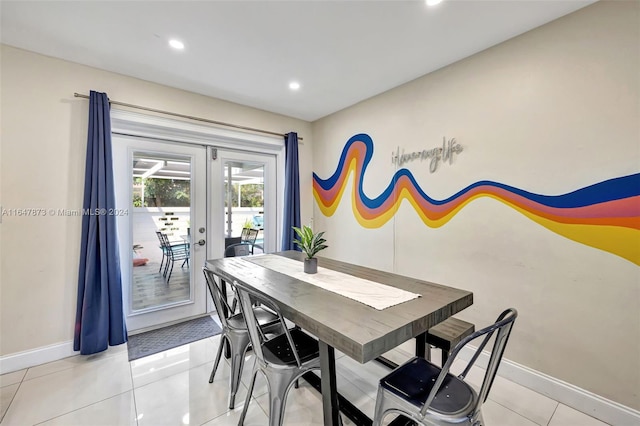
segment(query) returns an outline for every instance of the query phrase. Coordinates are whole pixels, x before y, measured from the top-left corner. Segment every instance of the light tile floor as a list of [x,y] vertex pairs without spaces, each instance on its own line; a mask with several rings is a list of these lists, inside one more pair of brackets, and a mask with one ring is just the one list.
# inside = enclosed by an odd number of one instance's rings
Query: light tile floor
[[[253,362],[251,355],[247,359],[241,387],[236,399],[236,410],[227,409],[229,366],[222,362],[214,382],[209,385],[208,380],[220,337],[216,336],[134,361],[128,362],[126,346],[113,347],[101,354],[90,356],[77,356],[0,376],[2,425],[87,425],[196,425],[217,426],[236,425],[246,396],[248,380]],[[487,425],[524,426],[600,426],[604,423],[512,382],[498,377],[482,410]],[[377,381],[389,370],[374,362],[363,365],[341,354],[337,354],[338,389],[370,417],[374,414]],[[286,406],[285,425],[308,426],[322,425],[321,396],[302,380],[299,389],[291,389]],[[259,377],[254,390],[254,397],[244,425],[250,426],[268,425],[268,397],[265,380]],[[398,363],[409,358],[412,349],[406,345],[388,353],[387,357]],[[471,383],[476,384],[483,378],[483,370],[477,369],[468,376]],[[434,359],[439,359],[439,354],[434,353]]]

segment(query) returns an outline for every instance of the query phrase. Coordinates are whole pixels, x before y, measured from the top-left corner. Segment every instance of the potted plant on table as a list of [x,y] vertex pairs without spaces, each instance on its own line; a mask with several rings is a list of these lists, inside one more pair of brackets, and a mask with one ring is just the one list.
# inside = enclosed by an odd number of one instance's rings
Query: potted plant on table
[[306,273],[313,274],[317,272],[317,258],[314,257],[318,252],[328,247],[328,246],[324,244],[327,241],[321,237],[323,237],[324,232],[314,233],[312,229],[307,226],[303,226],[302,228],[292,227],[299,239],[294,239],[293,243],[298,245],[307,256],[304,260],[304,272]]

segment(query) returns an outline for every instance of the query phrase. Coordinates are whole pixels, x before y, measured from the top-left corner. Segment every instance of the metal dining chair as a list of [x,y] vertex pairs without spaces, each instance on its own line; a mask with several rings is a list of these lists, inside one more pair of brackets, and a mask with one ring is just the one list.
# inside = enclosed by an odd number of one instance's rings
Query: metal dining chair
[[[269,426],[282,426],[287,395],[290,389],[300,376],[312,370],[320,370],[318,341],[298,328],[288,329],[279,308],[271,299],[236,282],[235,287],[237,295],[240,301],[241,308],[245,316],[253,350],[256,358],[245,404],[238,425],[242,426],[250,403],[258,371],[262,373],[266,379],[269,391]],[[259,326],[258,314],[261,306],[265,306],[276,313],[284,332],[274,337],[267,336]]]
[[[167,235],[158,231],[156,232],[161,243],[161,247],[163,251],[163,263],[166,257],[167,263],[165,264],[163,276],[167,277],[167,283],[170,279],[175,261],[183,260],[182,267],[186,264],[188,267],[190,256],[190,249],[189,244],[184,243],[172,244],[169,240]],[[162,268],[162,261],[161,263],[161,270]],[[169,275],[167,276],[167,271]]]
[[[204,267],[203,270],[207,284],[222,326],[221,340],[210,377],[209,383],[213,382],[222,354],[225,343],[229,345],[231,370],[229,381],[229,408],[234,409],[235,399],[239,386],[246,352],[250,344],[250,340],[245,319],[242,313],[238,312],[235,299],[229,304],[226,291],[221,286],[226,286],[225,282],[215,276],[212,271]],[[261,330],[266,334],[282,332],[280,323],[276,314],[264,308],[256,308],[255,318],[260,325]]]
[[167,250],[166,250],[164,241],[162,233],[160,231],[156,231],[156,235],[157,235],[162,253],[162,259],[160,265],[160,267],[158,273],[160,273],[163,269],[164,264],[165,260],[167,257]]
[[[379,381],[373,426],[380,426],[387,414],[400,414],[421,425],[449,425],[454,424],[479,426],[484,424],[481,412],[481,406],[486,401],[500,363],[513,325],[517,316],[516,309],[508,309],[501,313],[495,323],[464,338],[452,351],[442,369],[423,358],[416,357],[401,365]],[[494,336],[492,349],[483,382],[478,393],[470,385],[465,378],[481,353]],[[459,353],[468,343],[481,338],[481,343],[461,374],[456,377],[448,371]]]
[[251,228],[249,227],[243,227],[241,231],[240,241],[243,242],[245,242],[248,236],[249,232]]
[[252,255],[254,251],[254,246],[257,239],[259,233],[259,229],[243,228],[243,230],[241,234],[241,243],[247,244],[250,245],[250,251]]

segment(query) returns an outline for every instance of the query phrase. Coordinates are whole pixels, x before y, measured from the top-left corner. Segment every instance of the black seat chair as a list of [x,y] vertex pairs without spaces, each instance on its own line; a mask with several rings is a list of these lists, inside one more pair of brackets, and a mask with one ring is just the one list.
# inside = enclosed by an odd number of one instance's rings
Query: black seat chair
[[252,254],[252,246],[248,244],[244,243],[239,243],[233,244],[225,248],[224,257],[230,257],[247,256]]
[[[175,261],[183,260],[182,267],[186,264],[188,267],[190,256],[190,245],[185,243],[171,244],[167,235],[158,231],[157,234],[161,242],[161,246],[163,253],[163,263],[166,257],[166,263],[164,269],[163,276],[165,276],[168,282],[170,279]],[[161,264],[161,270],[162,268],[162,262]]]
[[[238,425],[243,425],[250,402],[258,371],[262,373],[267,381],[269,392],[269,426],[282,426],[287,394],[300,376],[314,369],[320,369],[318,341],[298,328],[288,329],[278,306],[269,298],[235,282],[235,288],[246,320],[252,347],[256,357],[252,377],[244,407]],[[285,333],[269,338],[259,326],[259,311],[264,305],[276,313]]]
[[254,251],[254,246],[257,239],[259,233],[259,229],[243,228],[243,230],[241,234],[241,243],[247,244],[250,245],[250,251],[252,255]]
[[[229,408],[234,409],[235,399],[239,386],[246,352],[250,343],[249,336],[244,316],[238,311],[235,301],[230,305],[227,299],[227,291],[221,287],[226,285],[221,279],[217,279],[214,273],[205,267],[203,269],[207,285],[222,326],[221,340],[210,377],[209,383],[213,383],[225,343],[229,345],[231,369],[229,383]],[[265,334],[282,332],[280,323],[276,314],[263,308],[256,308],[256,318]]]
[[[500,363],[513,325],[517,316],[516,309],[508,309],[502,312],[495,323],[464,338],[452,351],[445,364],[441,368],[422,358],[416,357],[403,364],[381,380],[379,384],[373,426],[381,425],[386,414],[400,414],[420,424],[427,425],[448,425],[455,424],[479,426],[483,424],[481,406],[486,401]],[[478,394],[464,379],[477,359],[494,335],[495,337],[484,379]],[[481,339],[481,343],[462,373],[456,377],[448,371],[462,348],[476,339]]]

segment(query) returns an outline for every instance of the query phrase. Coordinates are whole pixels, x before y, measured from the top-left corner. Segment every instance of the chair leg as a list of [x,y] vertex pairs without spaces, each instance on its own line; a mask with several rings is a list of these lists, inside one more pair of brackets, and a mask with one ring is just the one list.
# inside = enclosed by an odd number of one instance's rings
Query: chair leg
[[257,375],[258,372],[257,367],[254,366],[252,377],[245,402],[243,410],[241,416],[239,420],[238,426],[242,426],[244,424],[244,420],[246,416],[251,399],[256,379]]
[[229,409],[234,409],[235,399],[239,387],[244,361],[244,357],[245,353],[236,353],[232,355],[231,360],[230,376],[229,380],[230,382]]
[[164,269],[163,276],[166,277],[167,275],[168,270],[170,261],[171,259],[168,255],[167,257]]
[[226,338],[224,335],[221,338],[220,343],[214,363],[212,371],[210,376],[209,383],[213,383],[215,375],[216,372],[221,358],[222,350],[224,349],[224,345]]
[[373,421],[372,426],[381,426],[383,419],[385,416],[384,392],[379,386],[377,394]]
[[167,278],[167,282],[169,282],[172,272],[174,264],[174,263],[173,259],[170,263],[171,263],[171,268],[170,266],[169,274]]
[[294,378],[289,374],[279,374],[277,373],[268,375],[270,408],[269,415],[269,426],[282,426],[283,422],[287,393],[292,383],[291,379]]
[[164,262],[165,258],[164,251],[163,254],[160,266],[158,273],[160,273],[162,269]]
[[472,421],[473,423],[471,424],[479,426],[485,425],[485,423],[483,419],[482,412],[480,411],[478,411],[476,415]]

